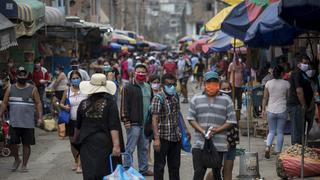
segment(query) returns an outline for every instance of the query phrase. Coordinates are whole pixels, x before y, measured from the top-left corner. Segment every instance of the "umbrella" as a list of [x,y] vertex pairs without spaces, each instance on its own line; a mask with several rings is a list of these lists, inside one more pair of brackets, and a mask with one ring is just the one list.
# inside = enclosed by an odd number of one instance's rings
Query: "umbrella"
[[182,44],[183,43],[190,42],[195,40],[195,38],[190,36],[186,36],[182,38],[181,38],[178,42]]
[[204,53],[223,52],[225,52],[234,47],[239,47],[244,46],[243,42],[242,42],[239,40],[234,41],[234,40],[235,39],[221,31],[217,31],[212,39],[208,41],[208,44],[203,46],[202,49]]
[[117,52],[122,50],[122,46],[120,44],[116,43],[110,43],[109,47],[111,51],[116,51]]
[[290,24],[306,30],[313,30],[320,31],[320,1],[318,0],[282,0],[280,4],[279,11],[280,11],[279,16],[284,20]]
[[113,33],[111,39],[112,42],[117,42],[115,43],[130,45],[128,44],[132,45],[135,45],[137,43],[136,40],[129,37],[121,34]]
[[222,31],[230,35],[231,36],[241,40],[244,40],[247,31],[251,25],[263,11],[269,4],[279,1],[280,0],[245,0],[232,9],[232,10],[222,23],[221,27]]
[[150,49],[156,51],[162,51],[167,49],[167,46],[159,43],[154,42],[146,41],[149,45]]
[[226,3],[232,5],[238,4],[242,2],[244,0],[222,0]]
[[210,32],[219,30],[221,28],[221,24],[229,14],[236,5],[232,5],[234,6],[230,6],[223,9],[217,14],[212,18],[204,25],[205,29],[206,32]]
[[199,39],[194,42],[189,46],[186,48],[193,53],[197,52],[195,51],[199,49],[201,50],[203,45],[207,44],[207,42],[209,39],[208,35],[207,37],[202,37],[204,38]]
[[250,47],[263,48],[267,48],[270,46],[281,46],[293,44],[293,41],[296,36],[299,35],[299,31],[294,27],[290,25],[278,17],[278,9],[280,2],[275,2],[277,3],[272,4],[265,9],[262,13],[255,21],[248,30],[246,34],[245,41],[246,45]]

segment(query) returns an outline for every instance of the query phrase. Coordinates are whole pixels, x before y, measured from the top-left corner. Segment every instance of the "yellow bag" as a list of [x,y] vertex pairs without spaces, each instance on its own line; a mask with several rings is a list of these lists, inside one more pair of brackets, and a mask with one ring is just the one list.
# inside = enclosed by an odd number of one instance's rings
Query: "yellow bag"
[[56,121],[53,119],[45,119],[44,122],[44,129],[47,131],[53,131],[57,130]]
[[197,74],[198,72],[198,66],[195,66],[194,70],[194,74]]
[[58,133],[59,137],[64,138],[66,135],[66,131],[65,133],[66,129],[65,124],[63,123],[59,124],[58,125]]

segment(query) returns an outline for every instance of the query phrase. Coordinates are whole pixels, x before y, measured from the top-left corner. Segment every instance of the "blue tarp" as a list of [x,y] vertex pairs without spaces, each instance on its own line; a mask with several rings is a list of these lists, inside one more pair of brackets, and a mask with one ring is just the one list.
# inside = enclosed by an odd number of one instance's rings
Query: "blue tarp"
[[293,44],[293,41],[296,36],[299,35],[299,31],[294,27],[290,25],[280,18],[278,16],[278,12],[279,2],[269,5],[249,28],[246,34],[245,40],[245,44],[251,47],[267,48],[270,46],[281,46]]

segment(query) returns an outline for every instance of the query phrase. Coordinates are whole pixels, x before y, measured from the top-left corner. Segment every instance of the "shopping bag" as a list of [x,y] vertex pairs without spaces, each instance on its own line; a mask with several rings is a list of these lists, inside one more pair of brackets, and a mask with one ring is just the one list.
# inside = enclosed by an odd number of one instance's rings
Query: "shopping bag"
[[187,135],[186,130],[184,126],[184,120],[182,115],[180,111],[179,113],[179,116],[178,123],[181,135],[181,140],[182,150],[184,150],[186,152],[191,152],[191,148],[192,149],[190,141]]
[[181,92],[181,85],[179,81],[177,81],[176,92],[179,93]]
[[[136,170],[133,167],[128,168],[130,169],[126,170],[125,169],[122,165],[118,164],[115,170],[113,171],[112,157],[112,153],[109,157],[110,168],[112,173],[112,174],[109,175],[104,177],[103,180],[145,180],[145,178]],[[130,154],[126,153],[121,153],[121,155],[129,156],[130,157],[130,161],[131,167],[132,165],[132,161],[133,163],[132,157]]]
[[65,130],[66,132],[66,128],[64,123],[60,123],[62,124],[58,124],[58,133],[59,137],[65,137],[66,133]]

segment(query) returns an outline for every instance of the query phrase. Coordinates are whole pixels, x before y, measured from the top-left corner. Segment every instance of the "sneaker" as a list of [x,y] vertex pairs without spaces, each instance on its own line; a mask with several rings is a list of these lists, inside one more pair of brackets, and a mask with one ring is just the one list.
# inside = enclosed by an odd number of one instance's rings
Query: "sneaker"
[[151,171],[149,170],[143,173],[141,174],[144,176],[154,176],[154,173]]
[[266,147],[265,153],[265,157],[266,159],[270,159],[270,147]]

